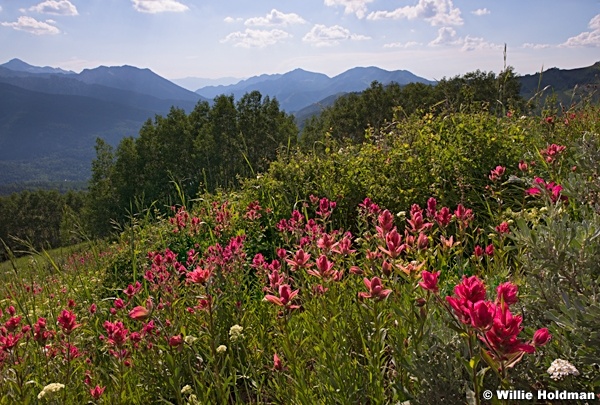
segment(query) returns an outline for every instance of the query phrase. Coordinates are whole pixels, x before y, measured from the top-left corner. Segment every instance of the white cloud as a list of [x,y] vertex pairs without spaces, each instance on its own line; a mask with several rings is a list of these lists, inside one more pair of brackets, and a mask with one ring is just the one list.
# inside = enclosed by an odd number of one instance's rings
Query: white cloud
[[327,6],[343,6],[345,14],[350,14],[354,13],[359,18],[364,18],[366,14],[367,8],[367,4],[373,2],[373,0],[325,0],[324,3]]
[[438,30],[438,36],[428,44],[431,46],[452,45],[455,45],[457,40],[456,37],[456,32],[453,28],[449,27],[443,27]]
[[576,36],[566,39],[568,40],[559,46],[564,47],[600,47],[600,13],[591,19],[588,25],[588,27],[592,30],[583,32]]
[[220,41],[223,43],[233,43],[235,47],[254,48],[261,48],[281,42],[292,36],[288,33],[279,29],[265,30],[259,30],[247,29],[243,32],[239,31],[228,34],[227,37]]
[[503,45],[496,44],[486,41],[482,38],[478,37],[472,37],[468,35],[464,38],[459,39],[458,43],[463,45],[462,46],[461,50],[466,52],[479,50],[486,49],[502,49]]
[[391,43],[387,43],[382,46],[385,48],[401,48],[405,49],[420,46],[422,46],[422,43],[417,42],[413,41],[410,41],[405,43],[399,42]]
[[317,24],[303,37],[303,41],[311,43],[316,46],[331,46],[338,45],[341,40],[365,40],[370,39],[370,37],[356,34],[352,34],[349,30],[338,25],[328,27],[324,25]]
[[433,26],[462,25],[463,23],[460,9],[454,7],[452,0],[418,0],[417,4],[413,6],[406,6],[390,11],[378,11],[370,13],[366,18],[370,20],[391,19],[406,19],[410,20],[417,19],[422,19],[428,22]]
[[438,30],[438,36],[427,45],[432,46],[461,46],[461,51],[466,52],[485,49],[502,49],[503,45],[500,45],[485,41],[483,38],[477,37],[472,37],[468,35],[465,37],[458,37],[456,31],[450,27],[443,27]]
[[471,12],[473,14],[477,16],[480,16],[487,15],[491,14],[490,10],[486,9],[488,8],[484,8],[482,9],[478,9]]
[[[60,30],[56,27],[47,22],[38,21],[32,17],[26,16],[20,16],[16,22],[8,23],[10,22],[4,22],[0,23],[3,26],[10,27],[16,30],[28,32],[37,35],[51,35],[60,33]],[[53,20],[48,20],[51,22]]]
[[70,16],[74,16],[78,15],[77,8],[70,1],[66,0],[48,0],[29,8],[29,11],[32,11],[40,13]]
[[250,26],[285,26],[295,24],[303,24],[307,22],[297,14],[293,13],[286,14],[274,9],[264,17],[259,17],[251,18],[245,21],[245,25]]
[[132,0],[133,5],[135,10],[140,12],[153,14],[157,13],[166,12],[183,12],[188,10],[189,8],[185,5],[175,0]]
[[524,43],[522,46],[522,48],[529,49],[546,49],[551,47],[551,45],[547,44],[540,44],[528,43]]
[[229,16],[224,19],[224,22],[229,23],[231,23],[243,21],[243,19],[241,18],[234,18]]

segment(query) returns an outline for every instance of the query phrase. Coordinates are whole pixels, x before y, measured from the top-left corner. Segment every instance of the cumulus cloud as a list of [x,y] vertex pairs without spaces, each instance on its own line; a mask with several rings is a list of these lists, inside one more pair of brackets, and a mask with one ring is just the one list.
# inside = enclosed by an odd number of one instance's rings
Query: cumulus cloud
[[175,0],[132,0],[133,5],[135,10],[140,12],[153,14],[157,13],[166,12],[183,12],[188,10],[189,8],[185,5]]
[[45,21],[47,22],[40,21],[28,16],[20,16],[16,22],[4,22],[0,23],[1,25],[6,27],[10,27],[16,30],[23,31],[33,34],[38,35],[51,35],[60,33],[60,30],[55,26],[51,24],[55,21],[49,20]]
[[74,16],[78,15],[77,8],[70,1],[66,0],[48,0],[29,8],[29,11],[40,13],[50,14],[57,15]]
[[434,26],[462,25],[463,21],[460,9],[454,7],[452,0],[418,0],[417,4],[413,6],[404,6],[391,11],[378,11],[370,13],[366,18],[370,20],[393,19],[406,19],[410,20],[417,19],[422,19]]
[[503,45],[501,45],[486,41],[482,38],[478,37],[472,37],[468,35],[465,37],[458,37],[456,31],[450,27],[443,27],[438,30],[438,36],[427,45],[432,46],[453,46],[460,47],[462,51],[466,52],[485,49],[502,49]]
[[293,13],[286,14],[274,9],[264,17],[259,17],[251,18],[245,21],[245,25],[250,26],[285,26],[295,24],[303,24],[307,22],[297,14]]
[[588,25],[591,31],[587,31],[583,32],[576,36],[566,39],[568,40],[559,46],[564,47],[600,47],[600,13],[591,19]]
[[319,47],[324,46],[331,46],[338,45],[343,40],[367,40],[371,37],[357,34],[352,34],[349,30],[338,25],[328,27],[324,25],[317,24],[303,37],[303,41],[307,42]]
[[422,43],[417,42],[413,41],[402,43],[403,42],[387,43],[382,46],[385,48],[400,48],[405,49],[420,46],[422,46]]
[[361,19],[365,17],[367,10],[367,4],[373,2],[373,0],[325,0],[324,3],[327,6],[343,6],[345,14],[356,14],[357,17]]
[[490,10],[489,10],[486,8],[481,8],[483,9],[478,9],[471,12],[473,14],[477,16],[480,16],[487,15],[491,14]]
[[244,32],[240,31],[231,33],[221,40],[222,43],[232,43],[235,47],[254,48],[261,48],[281,42],[292,36],[290,34],[282,30],[277,29],[267,30],[262,30],[246,29]]

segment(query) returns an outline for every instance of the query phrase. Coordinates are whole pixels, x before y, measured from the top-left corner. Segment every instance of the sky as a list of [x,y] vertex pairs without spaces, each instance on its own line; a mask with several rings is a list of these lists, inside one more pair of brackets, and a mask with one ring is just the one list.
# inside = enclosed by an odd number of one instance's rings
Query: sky
[[216,78],[228,77],[245,78],[262,74],[284,73],[297,68],[334,76],[356,66],[376,66],[388,70],[408,70],[417,75],[432,80],[459,75],[476,70],[499,72],[504,68],[504,47],[506,43],[506,64],[513,67],[518,74],[532,74],[551,67],[567,69],[588,66],[600,60],[600,0],[343,0],[0,0],[0,64],[16,57],[32,65],[57,67],[78,72],[88,67],[130,65],[149,69],[171,80],[187,77]]

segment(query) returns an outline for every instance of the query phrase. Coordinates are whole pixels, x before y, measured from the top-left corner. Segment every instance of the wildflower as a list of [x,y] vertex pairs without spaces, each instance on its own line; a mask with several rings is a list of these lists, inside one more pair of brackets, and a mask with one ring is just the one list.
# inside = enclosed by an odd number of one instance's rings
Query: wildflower
[[54,393],[59,391],[65,387],[65,385],[60,383],[52,383],[47,385],[46,385],[41,392],[40,392],[37,397],[39,401],[40,400],[45,397],[53,395]]
[[373,277],[371,281],[367,278],[364,278],[363,281],[369,292],[359,292],[358,295],[359,299],[372,298],[372,299],[381,300],[387,297],[392,291],[391,289],[386,289],[384,290],[382,286],[381,281],[378,277]]
[[279,306],[283,306],[289,309],[296,309],[301,308],[297,305],[290,305],[299,292],[299,290],[292,291],[290,286],[288,284],[284,284],[279,286],[279,297],[269,294],[264,297],[264,300],[268,301],[274,304]]
[[577,376],[581,373],[569,362],[561,359],[557,359],[552,362],[550,366],[547,370],[547,373],[550,374],[550,378],[556,381],[561,380],[565,377],[569,375]]
[[121,321],[118,321],[113,323],[109,321],[105,321],[103,326],[107,333],[107,339],[109,344],[117,346],[122,346],[125,342],[127,338],[129,331],[126,329]]
[[479,245],[476,245],[473,253],[476,258],[477,258],[481,257],[484,253],[484,252],[483,248]]
[[438,278],[441,273],[440,271],[436,272],[431,272],[424,270],[421,275],[423,281],[419,283],[419,287],[420,286],[424,289],[429,291],[433,293],[438,293],[439,289],[438,284]]
[[181,335],[175,335],[170,337],[168,342],[169,346],[177,348],[181,348],[183,344],[183,339]]
[[439,212],[435,214],[435,219],[439,226],[443,228],[447,226],[450,222],[452,218],[452,215],[448,207],[442,207]]
[[528,170],[529,168],[527,163],[522,160],[521,160],[518,165],[519,170],[523,172],[529,171]]
[[11,332],[17,329],[21,321],[22,317],[20,316],[17,317],[13,316],[8,320],[7,320],[4,326],[9,332]]
[[59,316],[57,321],[62,328],[64,333],[68,335],[75,329],[82,325],[76,323],[76,315],[72,312],[67,310],[63,310]]
[[510,228],[508,223],[506,222],[502,222],[502,223],[497,226],[496,226],[495,230],[501,235],[510,233]]
[[223,345],[221,345],[217,347],[216,350],[217,353],[222,354],[226,352],[227,350],[227,346]]
[[231,327],[229,332],[230,340],[233,342],[237,341],[238,339],[243,338],[243,334],[242,333],[244,328],[241,326],[236,324]]
[[418,237],[417,240],[417,247],[419,250],[423,250],[427,249],[429,244],[429,240],[427,236],[423,233],[421,232]]
[[494,254],[494,246],[493,244],[489,244],[485,249],[485,254],[488,256],[493,256]]
[[471,325],[475,328],[485,330],[491,328],[495,315],[496,311],[496,307],[494,303],[487,301],[479,301],[474,304],[470,310]]
[[185,395],[192,392],[192,389],[190,385],[185,385],[181,390],[181,394]]
[[282,371],[284,368],[281,360],[277,353],[274,353],[273,359],[274,367],[273,365],[273,370],[278,371]]
[[402,244],[402,237],[394,227],[390,232],[386,234],[385,238],[386,244],[386,248],[379,246],[378,248],[383,252],[392,258],[396,258],[407,248],[407,244]]
[[542,328],[537,330],[534,334],[533,339],[533,345],[537,347],[539,346],[543,346],[548,343],[551,338],[552,337],[547,328]]
[[97,305],[94,303],[92,303],[89,308],[90,315],[91,314],[95,314],[97,310]]
[[450,249],[460,244],[459,240],[455,242],[454,240],[454,236],[452,235],[448,238],[447,239],[442,235],[440,235],[440,239],[441,243],[444,248]]
[[497,294],[496,304],[500,305],[502,304],[511,305],[517,302],[518,287],[514,284],[510,282],[506,282],[499,285],[496,290]]
[[149,310],[142,306],[136,306],[129,312],[129,316],[131,319],[138,320],[142,321],[148,318],[150,314]]
[[494,182],[498,180],[504,175],[506,168],[502,166],[498,165],[495,169],[491,170],[490,175],[488,176],[490,180]]
[[523,342],[517,338],[522,329],[521,327],[522,317],[518,315],[513,315],[510,311],[508,306],[503,306],[496,311],[491,329],[485,333],[485,339],[482,339],[485,343],[492,351],[491,355],[498,360],[506,360],[513,355],[521,352],[528,353],[533,353],[535,350],[534,346]]
[[434,197],[430,197],[427,202],[427,207],[426,214],[427,212],[427,217],[431,219],[434,218],[437,213],[437,201]]
[[125,303],[124,302],[121,298],[116,298],[114,302],[114,308],[118,310],[119,309],[123,309],[125,307]]
[[130,299],[141,290],[142,286],[140,282],[138,281],[137,280],[135,286],[131,284],[129,284],[127,288],[124,290],[123,291],[127,296]]
[[198,284],[204,284],[207,282],[211,275],[211,271],[207,269],[203,269],[199,267],[196,267],[193,271],[186,273],[186,277],[189,283],[190,282]]
[[388,232],[391,231],[394,226],[393,222],[394,220],[392,215],[390,211],[386,209],[378,215],[378,223],[379,225],[375,227],[380,237],[384,239]]
[[198,338],[192,335],[187,335],[186,337],[185,335],[184,341],[186,344],[191,345],[198,340]]
[[101,387],[98,385],[96,385],[96,387],[90,389],[90,395],[96,400],[98,400],[102,395],[105,390],[106,387]]
[[299,249],[295,254],[293,258],[291,259],[286,259],[286,261],[291,267],[292,265],[292,270],[295,271],[300,268],[309,267],[310,267],[310,263],[308,263],[309,259],[310,259],[311,255],[307,253],[302,249]]

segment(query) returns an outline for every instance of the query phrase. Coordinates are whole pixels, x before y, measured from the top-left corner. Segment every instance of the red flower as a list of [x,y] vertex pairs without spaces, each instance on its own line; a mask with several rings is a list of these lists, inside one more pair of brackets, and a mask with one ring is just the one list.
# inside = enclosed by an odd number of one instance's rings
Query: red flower
[[493,256],[494,254],[494,246],[493,244],[489,244],[485,249],[485,254],[488,256]]
[[477,302],[485,299],[486,293],[485,285],[483,283],[477,276],[473,276],[469,277],[463,276],[462,282],[455,287],[454,292],[459,298],[464,299],[473,303],[473,304]]
[[496,302],[499,306],[502,302],[507,305],[511,305],[517,302],[518,286],[510,282],[506,282],[499,285],[496,290],[497,292],[497,297]]
[[300,268],[309,267],[310,267],[310,263],[308,263],[309,259],[310,259],[311,255],[307,253],[302,249],[299,249],[295,254],[293,258],[291,259],[286,259],[286,261],[291,267],[292,265],[292,270],[295,271]]
[[384,290],[382,286],[381,281],[378,277],[373,277],[371,281],[367,278],[364,278],[363,281],[369,292],[359,292],[358,295],[359,299],[370,299],[381,300],[387,297],[392,291],[391,289],[386,289]]
[[100,398],[105,390],[105,387],[101,387],[98,385],[96,385],[96,387],[90,389],[90,395],[96,400],[100,399]]
[[291,305],[291,303],[298,294],[299,290],[292,291],[290,286],[288,284],[284,284],[279,286],[279,297],[269,294],[264,297],[264,299],[274,304],[279,306],[283,306],[289,309],[297,309],[300,307],[297,305]]
[[284,368],[281,360],[277,353],[274,353],[273,359],[274,367],[273,365],[273,370],[277,371],[281,371],[285,369]]
[[537,347],[542,346],[548,343],[548,342],[551,338],[552,337],[547,328],[542,328],[537,330],[534,334],[533,339],[533,345]]
[[183,343],[183,339],[181,335],[176,335],[170,337],[168,342],[169,346],[173,347],[178,348],[182,347]]
[[64,333],[68,335],[75,329],[82,325],[76,323],[76,316],[73,312],[66,310],[62,310],[62,311],[57,320],[62,329]]
[[406,248],[406,244],[402,244],[402,237],[394,227],[390,232],[386,234],[385,238],[386,242],[386,248],[379,246],[379,249],[386,254],[393,258],[397,258]]
[[143,320],[147,319],[150,313],[150,311],[144,307],[142,306],[136,306],[129,312],[129,316],[131,319],[138,320]]
[[496,181],[498,180],[504,175],[506,168],[502,166],[498,165],[495,169],[491,170],[490,175],[488,176],[491,181]]
[[502,234],[506,234],[510,233],[510,228],[508,223],[507,222],[503,222],[500,224],[495,228],[498,233],[502,235]]
[[496,311],[496,306],[492,302],[486,301],[480,301],[475,303],[470,310],[471,325],[475,328],[479,329],[486,330],[492,327],[492,325]]
[[422,288],[429,291],[433,293],[438,293],[439,290],[438,285],[438,278],[441,273],[440,271],[431,273],[425,270],[421,274],[422,280],[419,284]]
[[205,284],[208,280],[212,274],[210,270],[206,269],[203,269],[199,267],[197,267],[192,271],[187,273],[186,276],[187,280],[190,282],[198,284]]

